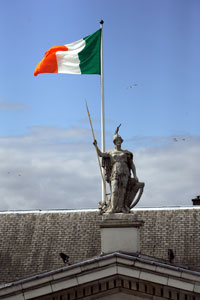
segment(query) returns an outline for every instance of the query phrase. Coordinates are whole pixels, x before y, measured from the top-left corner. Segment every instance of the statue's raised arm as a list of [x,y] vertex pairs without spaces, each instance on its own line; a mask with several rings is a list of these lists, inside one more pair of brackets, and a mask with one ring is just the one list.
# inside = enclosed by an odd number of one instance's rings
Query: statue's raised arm
[[94,139],[93,144],[95,147],[99,156],[102,157],[109,157],[109,155],[105,152],[101,152],[101,151],[98,146],[97,143],[96,139],[95,141]]

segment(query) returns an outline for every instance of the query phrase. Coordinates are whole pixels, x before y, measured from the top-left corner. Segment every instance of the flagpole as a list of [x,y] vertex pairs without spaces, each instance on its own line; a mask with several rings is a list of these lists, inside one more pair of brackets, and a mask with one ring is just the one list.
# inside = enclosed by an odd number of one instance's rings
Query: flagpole
[[[101,151],[104,152],[105,152],[105,122],[104,105],[104,77],[103,60],[103,27],[104,21],[102,20],[100,21],[101,35],[101,54],[100,52],[101,60]],[[102,201],[103,203],[106,202],[106,198],[105,193],[106,193],[105,189],[105,185],[102,179]],[[105,174],[104,169],[102,169],[103,173],[103,177]]]

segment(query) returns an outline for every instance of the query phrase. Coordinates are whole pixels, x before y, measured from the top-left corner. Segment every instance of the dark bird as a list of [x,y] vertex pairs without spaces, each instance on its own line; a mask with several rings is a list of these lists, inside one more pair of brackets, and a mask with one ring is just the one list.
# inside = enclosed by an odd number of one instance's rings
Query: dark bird
[[60,257],[64,260],[62,261],[66,264],[69,264],[69,256],[61,252],[60,255]]
[[175,257],[174,253],[172,249],[168,249],[168,258],[170,263],[172,263],[172,262]]
[[[178,139],[177,138],[173,138],[174,141],[177,142],[178,142]],[[185,141],[185,138],[180,139],[183,141]],[[179,139],[179,141],[180,141],[180,140]]]
[[138,86],[138,84],[133,84],[129,86],[128,85],[127,89],[132,88]]

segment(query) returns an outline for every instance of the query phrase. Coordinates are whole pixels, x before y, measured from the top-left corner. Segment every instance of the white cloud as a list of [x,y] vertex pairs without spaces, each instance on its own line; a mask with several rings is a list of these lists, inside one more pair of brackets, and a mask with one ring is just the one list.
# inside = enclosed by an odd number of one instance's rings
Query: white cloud
[[0,110],[7,111],[13,111],[24,110],[28,108],[23,104],[19,103],[10,103],[4,100],[0,99]]
[[145,148],[137,151],[136,154],[137,166],[140,171],[140,178],[146,183],[144,196],[142,198],[140,202],[140,206],[153,206],[190,205],[192,204],[191,199],[197,196],[200,192],[199,184],[200,180],[200,169],[198,164],[200,149],[200,139],[190,137],[184,141],[180,138],[180,142],[175,143],[171,142],[160,147]]
[[[42,141],[42,137],[45,129],[43,127],[40,135],[38,127],[37,130],[33,130],[28,136],[3,138],[0,139],[1,146],[0,149],[0,161],[1,165],[0,174],[0,196],[1,198],[0,209],[5,209],[64,208],[95,207],[95,202],[96,194],[100,191],[99,182],[100,182],[94,149],[83,142],[83,138],[87,136],[87,130],[83,130],[79,129],[59,130],[52,129],[52,134],[49,133],[50,129],[47,130],[47,135]],[[75,142],[68,142],[67,137],[74,138]],[[62,142],[59,141],[62,136]]]
[[[0,138],[0,210],[15,209],[33,209],[70,208],[97,208],[98,203],[101,199],[101,182],[96,155],[91,142],[91,134],[88,129],[74,128],[69,129],[47,128],[38,127],[36,128],[31,128],[31,133],[25,136]],[[198,162],[200,150],[200,139],[190,137],[184,141],[176,142],[162,142],[160,146],[148,146],[144,143],[145,146],[135,151],[134,158],[139,179],[145,182],[145,190],[138,206],[159,206],[182,205],[191,205],[191,199],[200,193],[199,187],[200,175],[200,169],[198,166]]]

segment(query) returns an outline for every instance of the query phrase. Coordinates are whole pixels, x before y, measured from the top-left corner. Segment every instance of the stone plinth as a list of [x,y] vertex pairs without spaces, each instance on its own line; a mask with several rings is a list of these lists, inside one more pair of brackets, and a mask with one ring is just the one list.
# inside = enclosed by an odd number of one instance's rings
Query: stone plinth
[[115,214],[104,214],[102,218],[102,222],[100,223],[101,235],[101,250],[104,254],[113,252],[120,251],[136,253],[140,252],[140,228],[144,222],[136,220],[134,215],[130,214],[117,213]]

